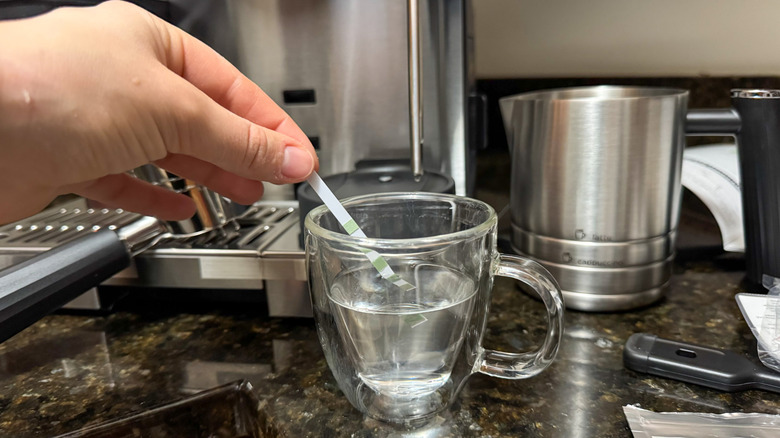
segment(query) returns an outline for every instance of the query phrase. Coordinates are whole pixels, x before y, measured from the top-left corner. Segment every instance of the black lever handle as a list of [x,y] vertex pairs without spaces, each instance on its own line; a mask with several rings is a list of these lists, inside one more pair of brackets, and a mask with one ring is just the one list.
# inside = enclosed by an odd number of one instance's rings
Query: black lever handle
[[686,125],[685,129],[688,136],[717,135],[731,136],[736,135],[740,132],[742,125],[742,121],[738,112],[731,107],[726,109],[692,109],[687,112],[686,117]]
[[25,261],[0,271],[0,342],[4,341],[43,317],[57,309],[87,290],[128,266],[130,262],[130,252],[115,232],[105,230],[89,234],[40,254]]

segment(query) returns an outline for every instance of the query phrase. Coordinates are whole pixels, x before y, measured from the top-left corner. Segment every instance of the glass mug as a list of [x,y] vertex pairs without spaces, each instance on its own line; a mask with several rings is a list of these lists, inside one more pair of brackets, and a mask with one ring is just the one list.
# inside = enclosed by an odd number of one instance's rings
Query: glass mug
[[[306,261],[315,320],[320,341],[330,368],[340,388],[355,408],[373,418],[396,423],[407,423],[432,416],[450,407],[469,375],[477,372],[506,379],[524,379],[536,375],[549,365],[557,353],[563,326],[563,304],[558,284],[542,266],[528,259],[498,253],[496,246],[497,215],[490,206],[480,201],[459,196],[427,193],[386,193],[345,199],[342,204],[369,238],[352,237],[344,233],[336,219],[324,205],[314,209],[305,218]],[[548,314],[548,330],[544,342],[536,352],[510,353],[484,349],[481,344],[487,322],[493,279],[495,275],[513,278],[529,286],[542,298]],[[415,287],[408,291],[382,277],[365,255],[368,249],[380,254],[396,274]]]

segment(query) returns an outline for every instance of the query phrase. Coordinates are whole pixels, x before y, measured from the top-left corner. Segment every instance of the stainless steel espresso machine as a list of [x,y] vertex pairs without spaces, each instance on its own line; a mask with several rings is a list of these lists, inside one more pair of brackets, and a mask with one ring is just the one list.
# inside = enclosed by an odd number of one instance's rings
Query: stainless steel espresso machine
[[[323,176],[352,171],[368,161],[410,162],[408,14],[406,2],[395,0],[260,0],[170,1],[176,11],[174,23],[205,41],[234,63],[297,121],[318,150]],[[299,210],[293,186],[268,186],[265,199],[243,211],[235,222],[238,231],[188,240],[162,242],[133,256],[130,265],[69,305],[78,308],[100,308],[101,290],[114,286],[168,290],[209,290],[254,300],[264,295],[271,316],[310,316],[303,248],[299,245]],[[484,101],[474,94],[470,0],[418,0],[420,53],[423,88],[420,98],[424,113],[422,160],[424,168],[452,177],[457,194],[469,194],[474,183],[475,152],[484,141]],[[19,222],[0,227],[0,267],[9,266],[98,229],[119,230],[139,217],[128,212],[91,208],[85,200],[76,199]]]
[[[407,30],[407,5],[405,1],[325,0],[234,0],[227,3],[233,21],[229,27],[237,33],[235,64],[289,113],[313,141],[321,162],[320,174],[324,176],[354,170],[356,163],[368,160],[392,159],[410,161],[409,84]],[[425,167],[452,176],[459,194],[466,194],[473,183],[468,138],[473,127],[469,119],[469,101],[473,89],[469,1],[464,0],[418,0],[421,44],[425,146],[423,150]]]

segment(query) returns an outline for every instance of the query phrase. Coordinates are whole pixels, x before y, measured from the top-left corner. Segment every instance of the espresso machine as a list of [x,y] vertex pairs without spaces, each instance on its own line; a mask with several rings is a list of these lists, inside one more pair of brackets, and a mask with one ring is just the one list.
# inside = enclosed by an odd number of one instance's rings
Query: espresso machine
[[[317,149],[321,176],[354,171],[361,163],[392,160],[410,163],[410,106],[408,92],[410,84],[408,30],[409,6],[403,1],[317,0],[234,0],[227,3],[232,21],[230,28],[236,32],[235,64],[254,81],[298,123]],[[467,195],[473,186],[475,141],[469,141],[469,135],[477,137],[476,121],[482,102],[474,94],[470,3],[466,0],[417,0],[419,22],[423,120],[425,143],[422,160],[425,168],[453,177],[457,194]]]
[[[253,80],[302,127],[319,154],[321,176],[349,173],[375,164],[413,167],[410,130],[409,7],[402,1],[326,0],[255,0],[195,1],[173,0],[166,2],[153,2],[168,20],[206,42]],[[266,300],[270,316],[311,316],[303,251],[299,240],[301,215],[294,187],[267,185],[265,198],[236,215],[234,232],[156,244],[133,255],[129,267],[113,275],[67,306],[79,309],[99,309],[105,291],[116,287],[125,290],[190,291],[238,300]],[[484,100],[474,93],[470,0],[419,0],[416,4],[419,35],[420,87],[419,97],[424,145],[419,151],[422,169],[450,177],[456,194],[469,195],[474,185],[475,151],[485,143]],[[34,216],[0,228],[0,268],[11,266],[98,229],[120,230],[139,218],[134,213],[96,208],[83,199],[73,199]]]

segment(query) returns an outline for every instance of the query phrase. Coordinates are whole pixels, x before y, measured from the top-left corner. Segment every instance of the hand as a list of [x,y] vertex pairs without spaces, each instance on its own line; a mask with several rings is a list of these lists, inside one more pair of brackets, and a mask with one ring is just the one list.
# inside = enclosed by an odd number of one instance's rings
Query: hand
[[61,193],[75,193],[108,205],[172,220],[186,219],[195,212],[190,198],[161,189],[123,173],[150,161],[178,175],[196,181],[240,203],[249,204],[263,196],[263,181],[279,184],[303,181],[319,164],[309,140],[291,118],[260,89],[223,58],[195,38],[129,3],[110,1],[91,8],[61,8],[35,18],[0,23],[0,127],[0,224],[35,214]]

